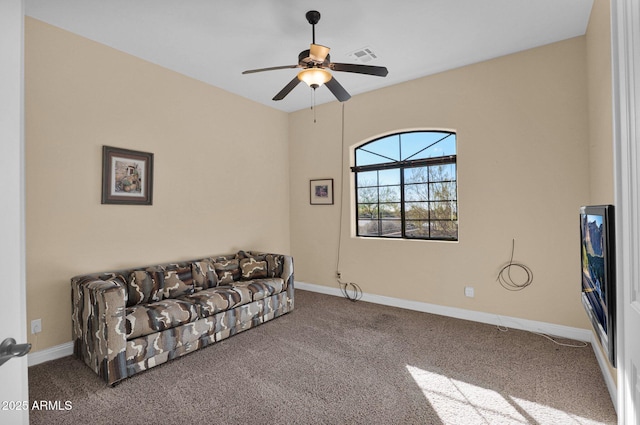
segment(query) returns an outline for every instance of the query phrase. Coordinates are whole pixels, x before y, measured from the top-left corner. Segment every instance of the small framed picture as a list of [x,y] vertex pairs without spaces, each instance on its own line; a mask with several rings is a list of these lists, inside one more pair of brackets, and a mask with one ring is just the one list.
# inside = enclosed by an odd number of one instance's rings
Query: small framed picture
[[125,204],[152,205],[153,171],[153,153],[135,151],[107,146],[103,146],[102,194],[102,204]]
[[310,205],[333,205],[334,201],[333,186],[333,179],[311,179],[310,182]]

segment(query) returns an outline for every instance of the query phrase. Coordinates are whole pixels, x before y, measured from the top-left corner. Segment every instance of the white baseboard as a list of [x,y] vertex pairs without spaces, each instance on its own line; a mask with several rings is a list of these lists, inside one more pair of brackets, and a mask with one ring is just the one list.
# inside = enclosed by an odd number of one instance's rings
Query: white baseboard
[[[363,301],[445,316],[522,330],[587,342],[591,342],[593,336],[590,330],[571,327],[549,323],[498,315],[452,307],[438,305],[378,295],[363,293],[361,300]],[[333,288],[319,285],[295,281],[295,288],[337,296],[342,296],[341,290],[337,287]]]
[[608,360],[604,355],[603,351],[600,349],[599,344],[597,340],[597,336],[592,332],[592,339],[591,344],[598,363],[601,370],[614,407],[617,413],[618,406],[617,403],[617,386],[612,375],[608,366]]
[[[598,349],[594,334],[590,330],[549,323],[492,314],[451,307],[444,306],[372,294],[363,293],[361,300],[368,302],[450,317],[517,329],[591,343],[614,406],[617,406],[617,388],[602,352]],[[344,296],[338,287],[331,287],[296,281],[294,288],[336,296]]]
[[74,354],[73,353],[73,342],[70,342],[59,345],[43,350],[27,354],[28,362],[28,367],[33,366],[52,360],[54,360]]

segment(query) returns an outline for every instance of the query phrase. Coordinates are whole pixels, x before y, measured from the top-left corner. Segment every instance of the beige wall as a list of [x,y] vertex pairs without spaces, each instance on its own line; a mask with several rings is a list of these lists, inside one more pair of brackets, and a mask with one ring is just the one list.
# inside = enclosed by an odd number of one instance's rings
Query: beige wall
[[[585,36],[586,44],[589,109],[589,172],[590,194],[589,204],[614,204],[614,175],[613,158],[614,146],[613,136],[611,46],[610,0],[595,0],[593,6],[587,31]],[[610,374],[617,382],[617,372],[608,365]],[[593,338],[598,341],[597,348],[602,351],[597,338]]]
[[[28,320],[42,318],[43,333],[29,339],[36,351],[71,341],[69,278],[76,274],[233,252],[238,249],[255,249],[289,253],[289,224],[288,115],[247,100],[33,19],[27,18],[25,47],[26,157],[27,300]],[[101,149],[103,145],[153,152],[155,157],[153,206],[101,205]]]
[[590,204],[614,204],[614,198],[613,141],[612,110],[611,42],[610,7],[610,0],[595,0],[586,34],[589,108],[589,152]]
[[[613,201],[610,123],[610,72],[603,60],[608,42],[608,11],[601,5],[608,0],[596,0],[588,34],[581,37],[359,95],[344,104],[318,105],[316,125],[309,109],[287,115],[32,19],[26,21],[27,278],[28,320],[43,318],[43,333],[31,340],[37,351],[70,341],[69,277],[80,273],[223,253],[246,247],[294,254],[297,280],[334,287],[339,238],[341,243],[340,269],[346,280],[356,282],[368,293],[578,327],[590,327],[578,298],[577,209],[581,204]],[[380,134],[409,129],[451,129],[458,133],[460,239],[458,243],[361,239],[351,237],[353,212],[349,166],[353,147]],[[154,206],[100,205],[101,151],[102,144],[155,153]],[[508,292],[495,281],[498,270],[509,259],[512,237],[516,240],[515,258],[534,270],[534,284],[520,292]],[[309,206],[309,182],[313,178],[335,178],[336,206]],[[475,286],[476,298],[464,298],[463,287]],[[342,105],[344,109],[344,149],[342,145]]]
[[[335,287],[334,273],[336,269],[340,216],[340,198],[335,206],[310,206],[308,201],[309,179],[330,177],[336,179],[337,189],[344,180],[340,267],[344,280],[356,282],[368,293],[582,328],[590,327],[579,299],[578,209],[589,201],[587,80],[585,36],[572,39],[356,96],[345,104],[344,149],[341,148],[341,109],[337,103],[318,106],[316,125],[307,110],[291,114],[290,123],[292,253],[296,260],[296,280]],[[349,160],[353,147],[375,136],[393,131],[420,129],[451,129],[457,132],[458,152],[459,242],[405,241],[355,238],[351,236],[353,211],[349,163],[341,164],[341,152]],[[509,260],[512,237],[516,240],[515,259],[524,263],[534,271],[534,283],[521,292],[508,292],[495,281],[498,270]],[[463,288],[468,285],[475,287],[475,298],[465,298]]]

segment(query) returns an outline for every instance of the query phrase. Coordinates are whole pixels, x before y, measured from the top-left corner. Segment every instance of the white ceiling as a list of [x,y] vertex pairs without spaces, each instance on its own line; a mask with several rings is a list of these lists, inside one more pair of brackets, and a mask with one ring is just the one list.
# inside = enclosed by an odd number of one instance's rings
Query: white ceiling
[[[326,0],[322,1],[292,0],[26,0],[27,15],[260,103],[288,112],[308,108],[311,103],[311,89],[301,83],[283,101],[275,102],[271,98],[294,77],[298,70],[289,69],[242,75],[243,70],[283,65],[295,65],[299,53],[311,44],[311,26],[304,17],[308,10],[318,10],[322,16],[316,27],[316,43],[331,47],[331,61],[336,62],[358,63],[348,54],[368,46],[379,58],[366,64],[386,66],[390,72],[386,78],[340,72],[333,74],[350,94],[354,95],[428,75],[585,34],[593,0]],[[316,91],[316,104],[336,100],[324,86]]]

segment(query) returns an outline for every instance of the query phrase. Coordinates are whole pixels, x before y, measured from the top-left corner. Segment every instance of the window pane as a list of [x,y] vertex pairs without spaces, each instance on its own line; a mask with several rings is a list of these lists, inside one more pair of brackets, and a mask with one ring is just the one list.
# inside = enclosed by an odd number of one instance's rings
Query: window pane
[[383,170],[378,171],[379,185],[400,185],[400,168],[393,169]]
[[356,166],[362,166],[366,165],[392,163],[398,161],[400,156],[399,149],[399,139],[397,135],[393,135],[369,143],[356,149],[355,152]]
[[432,222],[431,229],[431,238],[454,239],[458,238],[458,221],[436,221]]
[[428,220],[407,220],[406,222],[405,233],[407,238],[429,238],[429,224]]
[[397,220],[383,219],[381,222],[382,232],[382,236],[389,237],[402,237],[401,226],[401,222],[398,218]]
[[456,198],[455,183],[451,182],[447,183],[434,183],[430,185],[430,190],[429,194],[430,196],[430,200],[437,201],[446,201],[455,200]]
[[392,160],[373,153],[363,149],[366,148],[359,148],[355,150],[356,162],[356,166],[362,166],[374,164],[386,163],[393,162]]
[[379,206],[379,212],[380,218],[388,218],[401,219],[401,214],[400,203],[381,203]]
[[405,184],[405,202],[424,201],[428,200],[428,184]]
[[369,143],[364,146],[364,149],[379,155],[383,157],[388,157],[396,161],[400,161],[400,139],[397,134],[392,134],[394,135],[384,137],[373,142]]
[[366,172],[361,172],[357,173],[357,183],[358,187],[377,186],[378,184],[377,171],[370,171]]
[[380,235],[379,231],[378,222],[377,220],[358,220],[358,234],[362,236],[378,236]]
[[429,178],[428,171],[429,167],[416,167],[412,168],[405,169],[405,184],[410,183],[417,183],[428,182],[428,176]]
[[379,188],[379,196],[380,202],[401,202],[400,190],[400,186],[383,186]]
[[358,204],[358,219],[378,219],[378,204]]
[[367,187],[365,188],[358,188],[357,192],[358,194],[358,199],[357,201],[359,204],[364,203],[378,203],[378,187]]
[[443,156],[456,155],[456,138],[455,134],[438,132],[417,132],[413,133],[407,133],[401,134],[401,141],[403,159],[420,159],[440,157]]
[[433,220],[457,220],[457,208],[455,202],[431,202],[431,213],[430,218]]
[[412,202],[410,203],[405,203],[405,217],[407,220],[412,219],[412,220],[416,219],[423,220],[421,219],[428,220],[429,218],[429,202]]
[[456,164],[444,164],[446,165],[429,166],[429,181],[433,182],[452,181],[456,180]]

